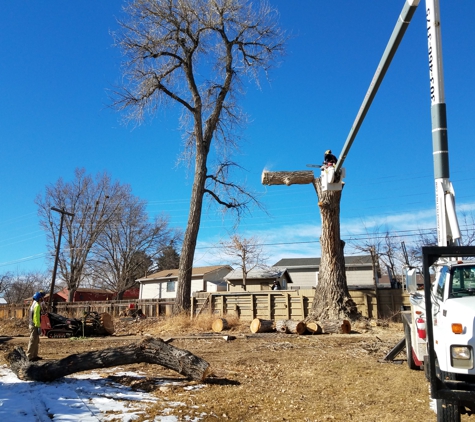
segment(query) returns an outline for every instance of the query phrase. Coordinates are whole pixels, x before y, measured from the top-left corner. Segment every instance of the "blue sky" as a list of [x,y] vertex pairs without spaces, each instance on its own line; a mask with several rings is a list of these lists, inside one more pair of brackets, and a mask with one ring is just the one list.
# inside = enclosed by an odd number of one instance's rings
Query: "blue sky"
[[[17,272],[46,269],[47,241],[39,226],[34,198],[61,177],[71,181],[75,167],[83,167],[91,174],[107,170],[113,178],[132,186],[134,194],[147,201],[150,215],[168,214],[172,226],[185,228],[192,178],[185,167],[176,165],[182,146],[176,108],[165,109],[139,127],[122,125],[122,115],[111,109],[107,91],[121,82],[121,54],[109,33],[117,28],[116,18],[121,16],[121,2],[86,0],[79,2],[51,1],[47,2],[21,1],[0,3],[0,98],[0,138],[2,147],[0,158],[0,274],[9,271]],[[306,165],[321,163],[324,151],[329,148],[339,155],[403,5],[403,0],[336,0],[329,2],[310,0],[272,0],[279,10],[281,26],[292,35],[287,45],[287,53],[259,89],[250,84],[240,104],[250,117],[236,161],[246,169],[247,184],[258,192],[268,214],[256,209],[240,223],[239,234],[261,238],[271,265],[283,257],[319,256],[320,218],[313,186],[261,186],[261,170],[307,170]],[[435,227],[430,102],[424,4],[422,0],[345,163],[347,177],[341,207],[342,239],[373,231],[378,227],[405,234],[408,243],[420,229]],[[456,193],[458,211],[471,212],[475,205],[473,166],[475,131],[475,2],[440,0],[451,175]],[[216,245],[228,236],[232,223],[211,212],[203,216],[195,265],[221,264]]]

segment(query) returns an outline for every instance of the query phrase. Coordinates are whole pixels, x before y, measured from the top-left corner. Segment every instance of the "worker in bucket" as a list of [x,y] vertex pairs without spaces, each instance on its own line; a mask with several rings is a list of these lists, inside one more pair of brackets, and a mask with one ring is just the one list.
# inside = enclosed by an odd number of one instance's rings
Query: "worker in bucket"
[[27,356],[29,361],[33,362],[43,359],[38,356],[39,344],[41,329],[41,303],[43,302],[45,294],[43,291],[41,291],[34,294],[32,303],[30,307],[29,314],[29,327],[30,335],[27,352]]
[[326,150],[324,154],[324,163],[323,161],[324,166],[335,165],[336,165],[337,161],[337,159],[335,155],[333,155],[331,150]]

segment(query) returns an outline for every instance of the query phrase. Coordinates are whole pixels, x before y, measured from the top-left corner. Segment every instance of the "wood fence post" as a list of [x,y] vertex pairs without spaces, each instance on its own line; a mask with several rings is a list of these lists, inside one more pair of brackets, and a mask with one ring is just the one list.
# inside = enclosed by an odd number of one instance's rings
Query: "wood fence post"
[[273,302],[275,303],[275,299],[274,302],[273,300],[276,297],[270,293],[268,293],[268,318],[269,320],[272,319],[272,308]]
[[220,302],[220,312],[221,316],[224,316],[225,310],[225,302],[224,300],[225,296],[221,294],[220,294],[219,298]]
[[290,318],[291,311],[290,306],[290,294],[288,293],[286,293],[286,300],[287,316],[287,320],[291,319]]
[[301,318],[298,318],[302,320],[306,318],[305,311],[305,304],[304,297],[302,294],[301,296],[299,291],[298,294],[300,297],[301,309],[302,311]]

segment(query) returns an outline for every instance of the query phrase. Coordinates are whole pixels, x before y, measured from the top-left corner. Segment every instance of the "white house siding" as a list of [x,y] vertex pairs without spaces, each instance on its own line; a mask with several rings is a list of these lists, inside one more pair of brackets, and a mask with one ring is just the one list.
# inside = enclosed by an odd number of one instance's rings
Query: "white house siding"
[[289,268],[287,269],[292,279],[293,283],[290,288],[310,289],[315,287],[317,279],[316,272],[315,268],[311,268],[295,269]]
[[374,286],[373,273],[372,269],[367,270],[362,270],[346,271],[347,281],[347,286]]
[[161,298],[160,285],[160,283],[141,283],[140,286],[140,299],[157,299]]
[[[292,279],[293,283],[290,288],[309,289],[316,287],[318,273],[315,268],[299,269],[287,269]],[[347,270],[346,273],[348,286],[372,286],[374,285],[372,269],[358,269],[356,270]]]
[[206,291],[209,292],[216,292],[227,291],[228,289],[228,284],[224,281],[220,280],[222,281],[210,282],[206,282]]

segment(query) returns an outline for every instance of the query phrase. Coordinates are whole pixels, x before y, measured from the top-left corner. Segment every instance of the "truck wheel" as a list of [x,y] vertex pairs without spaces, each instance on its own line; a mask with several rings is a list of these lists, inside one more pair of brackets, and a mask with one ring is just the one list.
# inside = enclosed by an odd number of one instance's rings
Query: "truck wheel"
[[410,328],[408,324],[404,324],[405,338],[405,343],[407,362],[409,369],[414,370],[420,370],[420,366],[416,364],[413,357],[412,344],[411,333]]
[[[461,418],[459,410],[459,406],[458,402],[454,401],[450,401],[442,399],[436,399],[437,411],[437,422],[460,422]],[[444,371],[441,372],[437,359],[435,363],[436,369],[436,373],[438,377],[442,380],[446,379],[451,380],[455,380],[455,375]]]

